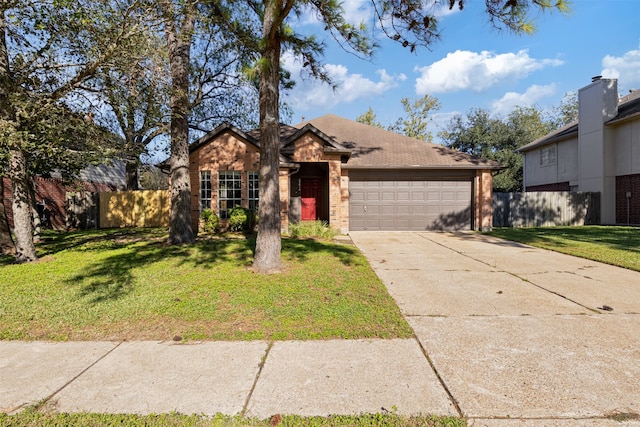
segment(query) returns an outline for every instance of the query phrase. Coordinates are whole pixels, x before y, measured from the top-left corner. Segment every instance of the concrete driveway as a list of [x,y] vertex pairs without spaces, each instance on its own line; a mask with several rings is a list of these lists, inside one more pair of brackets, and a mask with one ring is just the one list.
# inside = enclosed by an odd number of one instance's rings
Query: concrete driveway
[[474,425],[620,425],[611,420],[615,417],[633,419],[624,425],[640,425],[640,348],[640,273],[635,272],[473,233],[392,232],[355,232],[350,234],[355,244],[366,256],[409,322],[439,377],[464,416],[469,417]]

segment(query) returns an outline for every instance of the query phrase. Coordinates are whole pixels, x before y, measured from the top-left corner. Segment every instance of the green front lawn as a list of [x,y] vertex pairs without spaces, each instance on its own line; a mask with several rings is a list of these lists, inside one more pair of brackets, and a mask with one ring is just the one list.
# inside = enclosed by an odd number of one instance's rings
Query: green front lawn
[[583,226],[579,227],[518,228],[497,228],[488,234],[498,237],[542,248],[597,261],[634,270],[640,271],[640,228],[619,226]]
[[402,317],[398,308],[361,253],[353,246],[309,239],[283,239],[283,273],[259,276],[251,271],[254,242],[238,236],[227,238],[203,237],[193,246],[167,246],[165,231],[156,229],[123,229],[67,233],[50,232],[38,247],[40,259],[34,263],[15,265],[10,258],[0,258],[0,339],[14,340],[258,340],[387,338],[412,337],[412,330]]

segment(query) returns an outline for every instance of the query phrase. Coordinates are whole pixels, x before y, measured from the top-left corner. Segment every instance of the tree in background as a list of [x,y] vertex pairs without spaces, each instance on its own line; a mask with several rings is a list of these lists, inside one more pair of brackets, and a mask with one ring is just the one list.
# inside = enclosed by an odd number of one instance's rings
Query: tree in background
[[465,118],[460,115],[454,116],[448,125],[446,130],[439,133],[445,146],[475,156],[500,162],[505,168],[495,173],[493,180],[493,190],[500,192],[510,192],[523,191],[523,163],[522,156],[517,149],[545,135],[555,127],[554,120],[545,118],[543,113],[539,109],[532,107],[516,107],[505,120],[492,117],[488,111],[483,109],[475,109],[470,111]]
[[[387,127],[388,130],[414,138],[429,142],[432,142],[432,134],[428,127],[432,119],[431,114],[441,108],[441,104],[437,98],[427,94],[420,98],[414,99],[412,103],[409,98],[402,98],[401,102],[405,115],[397,119],[396,122]],[[383,128],[385,127],[376,120],[376,114],[370,106],[367,112],[357,117],[356,121],[361,123]]]
[[372,107],[369,107],[368,111],[362,114],[356,118],[356,122],[362,123],[368,125],[380,128],[384,128],[384,127],[381,123],[377,121],[377,117]]
[[[170,134],[171,112],[170,102],[171,82],[167,38],[161,29],[176,30],[175,25],[167,27],[162,16],[154,17],[155,9],[148,7],[146,32],[139,35],[134,51],[99,71],[95,78],[84,87],[90,93],[95,94],[108,108],[96,114],[97,119],[115,133],[123,137],[121,149],[126,162],[127,190],[138,190],[139,180],[138,171],[142,164],[141,155],[151,155],[151,145],[158,137]],[[221,17],[210,17],[208,9],[197,5],[200,9],[193,10],[196,21],[191,35],[188,98],[188,127],[196,135],[202,135],[222,122],[229,121],[243,128],[255,127],[258,119],[253,106],[257,101],[257,90],[254,83],[244,77],[242,70],[246,56],[241,45],[224,36],[224,32],[215,30]],[[176,13],[180,14],[181,4],[175,4]]]
[[[81,112],[75,115],[70,106],[80,85],[94,75],[97,69],[127,51],[127,41],[139,30],[140,16],[136,16],[133,9],[113,10],[110,0],[59,0],[55,2],[44,2],[33,0],[16,0],[0,2],[0,115],[0,150],[6,153],[6,162],[0,170],[5,170],[12,183],[15,248],[16,262],[34,261],[36,257],[33,233],[30,187],[32,173],[39,170],[59,170],[65,177],[71,175],[97,158],[105,158],[100,152],[108,148],[96,134],[98,128]],[[86,34],[97,34],[92,39]]]
[[83,89],[98,99],[96,120],[122,138],[118,147],[121,156],[125,162],[126,190],[139,190],[139,169],[141,165],[140,155],[147,153],[147,148],[152,141],[159,136],[167,133],[167,124],[169,115],[168,90],[169,82],[166,61],[166,48],[154,27],[150,26],[144,33],[139,34],[133,48],[126,57],[118,58],[108,66],[99,68],[95,78],[83,85]]
[[431,132],[428,128],[429,123],[432,119],[432,113],[440,109],[441,105],[437,98],[426,94],[421,98],[415,99],[412,104],[409,98],[404,98],[400,100],[406,115],[399,118],[394,124],[389,127],[389,130],[417,139],[429,142],[432,142],[433,137]]
[[[280,266],[281,234],[279,188],[279,153],[280,137],[279,92],[280,60],[283,49],[288,49],[301,60],[309,74],[324,81],[330,80],[322,67],[323,46],[312,36],[298,35],[287,21],[293,17],[299,17],[308,13],[314,14],[325,26],[325,31],[331,34],[344,48],[364,57],[370,57],[374,50],[372,30],[364,24],[354,25],[345,21],[342,7],[337,0],[263,0],[263,2],[250,1],[246,3],[260,25],[253,27],[253,37],[249,38],[256,47],[259,58],[255,67],[260,79],[260,93],[259,100],[261,142],[259,200],[260,219],[253,268],[259,272],[278,270]],[[439,38],[437,21],[433,14],[433,4],[417,0],[370,0],[376,18],[375,29],[413,52],[420,46],[428,46]],[[486,1],[488,18],[496,28],[506,28],[518,33],[529,33],[535,30],[531,17],[541,10],[558,10],[564,13],[569,11],[566,1],[534,0],[520,1],[506,0]],[[464,8],[464,0],[449,0],[449,7]],[[262,29],[258,35],[257,28]]]
[[577,91],[566,93],[559,106],[554,109],[554,114],[556,127],[560,128],[578,120],[579,107],[578,100],[578,95]]

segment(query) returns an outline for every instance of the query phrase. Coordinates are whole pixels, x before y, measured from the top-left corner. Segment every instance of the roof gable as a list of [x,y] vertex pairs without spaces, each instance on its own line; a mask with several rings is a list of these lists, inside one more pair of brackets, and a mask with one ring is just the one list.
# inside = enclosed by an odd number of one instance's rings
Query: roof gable
[[289,153],[295,149],[295,141],[299,139],[308,133],[310,133],[318,137],[323,143],[323,148],[325,152],[329,151],[339,153],[349,154],[353,151],[340,144],[310,123],[308,123],[291,135],[288,138],[281,142],[282,146],[281,151],[284,153]]
[[232,133],[233,135],[247,143],[254,145],[255,147],[259,149],[260,145],[258,140],[248,133],[246,133],[229,123],[225,122],[203,136],[194,142],[189,147],[189,152],[191,153],[204,146],[226,132]]

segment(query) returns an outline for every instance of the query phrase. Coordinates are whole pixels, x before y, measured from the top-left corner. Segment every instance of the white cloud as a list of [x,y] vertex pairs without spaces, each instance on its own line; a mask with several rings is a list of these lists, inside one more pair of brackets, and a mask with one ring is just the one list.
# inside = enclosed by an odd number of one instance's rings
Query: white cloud
[[[344,12],[342,15],[343,19],[347,22],[354,25],[359,25],[363,22],[368,25],[372,22],[373,16],[373,11],[370,0],[350,0],[342,3],[342,7]],[[303,25],[311,25],[320,24],[318,13],[315,7],[306,5],[302,7],[303,12],[298,22]]]
[[621,86],[632,88],[637,88],[640,84],[640,49],[626,52],[622,57],[618,57],[607,55],[603,58],[602,63],[603,69],[601,75],[606,78],[617,78]]
[[541,86],[539,85],[533,85],[527,89],[524,93],[520,94],[515,92],[507,92],[501,99],[497,100],[492,103],[492,113],[500,115],[507,115],[517,106],[526,107],[533,106],[538,100],[555,94],[556,90],[555,84]]
[[282,58],[284,67],[292,73],[292,77],[296,80],[295,88],[285,94],[286,101],[290,103],[294,109],[304,110],[310,107],[317,108],[330,108],[340,103],[349,103],[361,99],[367,99],[379,96],[389,90],[398,86],[399,82],[406,80],[405,74],[391,75],[383,69],[377,70],[378,79],[375,81],[361,74],[349,73],[348,68],[343,65],[327,64],[324,69],[337,86],[335,90],[329,85],[310,79],[300,79],[296,78],[302,70],[300,63],[289,53],[285,53]]
[[343,18],[348,22],[355,25],[359,25],[362,23],[369,24],[373,17],[373,12],[370,0],[351,0],[341,3],[344,10]]
[[428,66],[415,68],[422,75],[416,81],[415,87],[417,95],[452,92],[470,89],[480,92],[508,79],[521,79],[526,77],[531,73],[549,66],[557,66],[562,65],[563,61],[555,59],[544,59],[540,60],[530,57],[527,50],[521,50],[515,53],[496,54],[488,51],[476,52],[458,50],[449,54],[444,58]]

